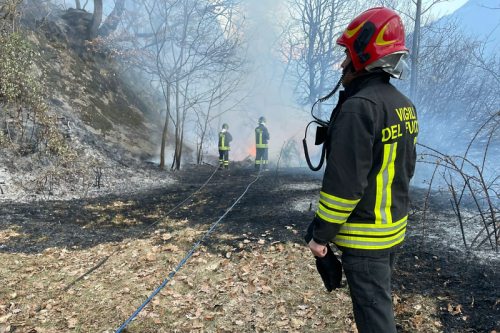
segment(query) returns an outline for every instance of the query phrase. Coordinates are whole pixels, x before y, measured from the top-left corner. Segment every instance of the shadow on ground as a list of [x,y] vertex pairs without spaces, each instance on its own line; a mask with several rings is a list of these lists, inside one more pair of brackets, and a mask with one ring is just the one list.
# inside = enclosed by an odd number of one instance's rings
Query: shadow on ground
[[[50,247],[61,247],[73,249],[83,249],[107,242],[119,242],[125,239],[148,237],[156,228],[159,221],[167,221],[162,227],[168,226],[168,220],[188,220],[187,225],[207,230],[239,197],[257,174],[251,169],[237,168],[233,170],[217,172],[206,186],[197,192],[214,170],[207,165],[172,174],[178,181],[167,188],[158,188],[125,195],[111,195],[90,200],[66,201],[52,201],[29,203],[0,203],[0,215],[4,217],[0,227],[0,233],[12,229],[19,235],[8,239],[0,245],[0,253],[39,253]],[[430,296],[438,300],[440,307],[437,312],[443,325],[443,332],[489,332],[500,329],[500,275],[499,267],[491,267],[454,250],[441,247],[437,244],[423,248],[419,240],[411,237],[411,227],[410,236],[401,252],[394,278],[394,288],[397,294]],[[314,213],[307,208],[317,199],[320,182],[319,173],[312,174],[303,170],[285,170],[280,172],[270,171],[259,174],[259,180],[255,182],[238,204],[231,210],[206,242],[209,251],[218,252],[222,244],[234,246],[243,239],[264,238],[267,244],[274,242],[302,242],[303,233]],[[306,201],[302,210],[293,209],[293,202]],[[195,194],[175,211],[168,212],[195,192]],[[230,234],[229,238],[219,238],[218,234]],[[460,312],[455,311],[459,305]]]

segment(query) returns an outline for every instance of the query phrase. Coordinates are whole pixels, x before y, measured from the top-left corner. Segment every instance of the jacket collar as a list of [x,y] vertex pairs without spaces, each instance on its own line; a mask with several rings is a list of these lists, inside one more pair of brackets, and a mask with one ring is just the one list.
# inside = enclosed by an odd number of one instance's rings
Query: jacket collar
[[345,92],[346,98],[352,96],[358,92],[363,88],[374,84],[381,83],[388,83],[390,79],[390,75],[384,72],[376,71],[378,72],[371,72],[353,79],[349,85],[345,88]]

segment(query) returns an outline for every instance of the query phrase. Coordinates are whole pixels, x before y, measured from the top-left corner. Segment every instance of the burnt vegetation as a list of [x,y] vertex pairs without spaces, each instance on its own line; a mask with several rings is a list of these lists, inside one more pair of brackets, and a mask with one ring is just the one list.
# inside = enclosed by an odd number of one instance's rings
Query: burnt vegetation
[[[129,328],[133,332],[279,332],[355,332],[348,292],[344,286],[335,294],[325,293],[301,238],[314,212],[321,179],[303,168],[299,139],[290,135],[280,143],[269,172],[253,174],[251,159],[232,163],[229,171],[214,172],[211,140],[223,116],[249,117],[239,111],[251,95],[245,82],[251,63],[244,55],[246,47],[243,10],[239,2],[230,0],[155,1],[75,2],[71,9],[56,1],[0,0],[0,281],[0,332],[111,332],[126,319],[238,197],[255,177],[260,177],[204,243],[173,281]],[[420,7],[393,2],[414,32],[408,39],[413,51],[411,80],[398,84],[414,98],[420,119],[418,175],[413,188],[408,238],[400,256],[394,278],[394,300],[398,329],[402,332],[496,332],[500,331],[500,179],[499,168],[500,110],[499,55],[486,52],[489,42],[463,35],[455,21],[443,26],[431,24],[428,12],[439,1],[415,1]],[[277,51],[283,66],[279,75],[279,91],[292,89],[299,109],[327,94],[340,75],[334,68],[343,55],[331,42],[351,12],[379,2],[285,0],[292,17],[288,22],[274,22],[281,27]],[[327,116],[330,109],[326,103],[318,113]]]

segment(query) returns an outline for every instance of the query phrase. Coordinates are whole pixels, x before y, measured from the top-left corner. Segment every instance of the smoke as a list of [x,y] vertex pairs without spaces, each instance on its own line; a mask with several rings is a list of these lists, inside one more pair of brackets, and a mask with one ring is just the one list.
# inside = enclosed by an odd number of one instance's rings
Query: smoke
[[283,147],[288,147],[291,152],[295,149],[289,147],[291,139],[298,143],[302,135],[307,119],[307,114],[296,104],[291,88],[283,83],[284,65],[279,59],[280,15],[287,15],[285,0],[272,1],[260,0],[245,1],[243,8],[245,19],[244,37],[247,43],[247,52],[248,68],[244,81],[244,100],[241,104],[241,108],[221,117],[219,129],[223,122],[229,123],[231,133],[233,137],[231,156],[235,160],[242,160],[255,152],[255,137],[254,130],[257,125],[258,118],[263,115],[266,119],[266,125],[270,133],[269,154],[270,163],[277,163]]

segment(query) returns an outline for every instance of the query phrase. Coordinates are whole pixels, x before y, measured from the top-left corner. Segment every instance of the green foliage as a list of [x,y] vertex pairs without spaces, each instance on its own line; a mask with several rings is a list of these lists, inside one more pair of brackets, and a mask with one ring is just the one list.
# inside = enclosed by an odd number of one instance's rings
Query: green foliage
[[19,33],[12,33],[14,34],[0,35],[0,45],[2,45],[0,49],[0,98],[6,103],[19,105],[28,104],[31,106],[39,106],[42,92],[42,86],[36,71],[34,62],[36,55],[30,43]]
[[9,33],[1,32],[0,37],[0,103],[1,107],[0,112],[1,127],[0,136],[0,145],[4,146],[10,143],[15,148],[22,154],[27,154],[35,152],[47,153],[53,155],[59,155],[67,152],[67,148],[63,137],[58,129],[56,118],[50,115],[45,99],[43,76],[37,66],[40,56],[28,39],[21,32]]

